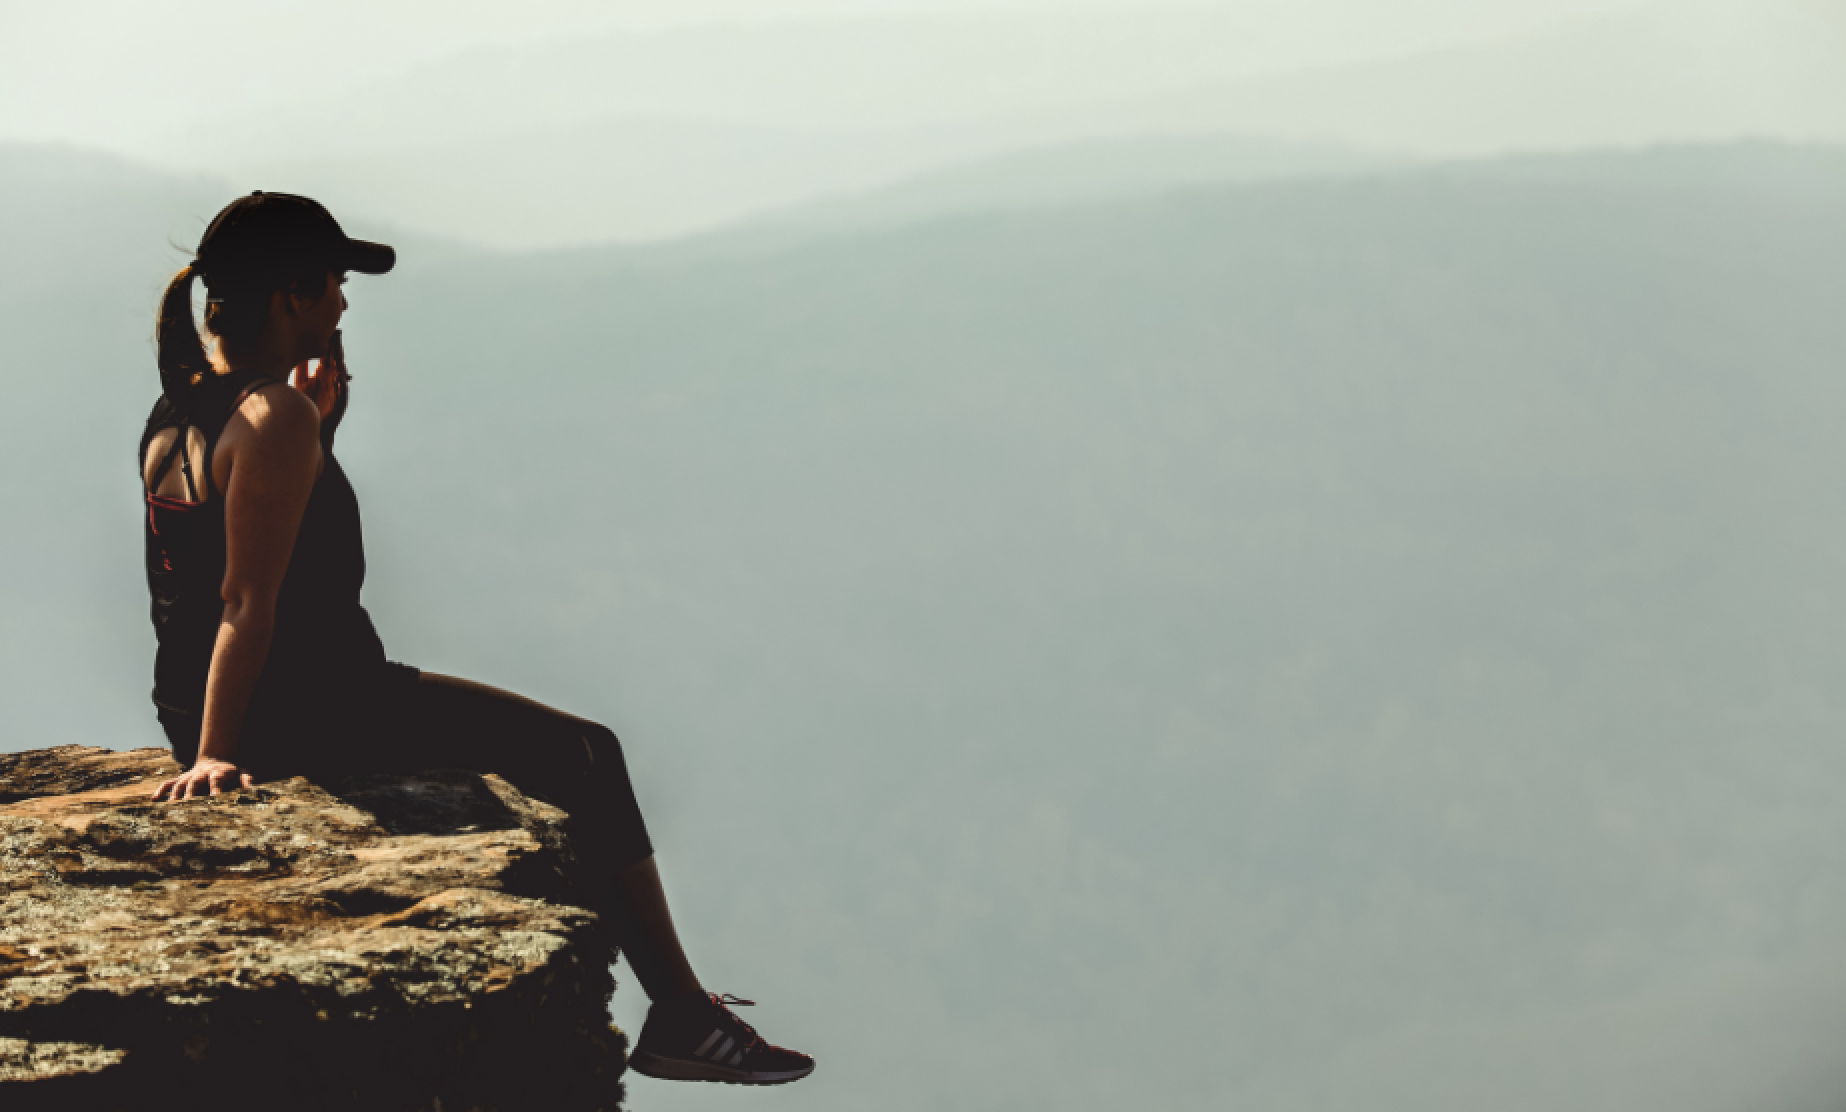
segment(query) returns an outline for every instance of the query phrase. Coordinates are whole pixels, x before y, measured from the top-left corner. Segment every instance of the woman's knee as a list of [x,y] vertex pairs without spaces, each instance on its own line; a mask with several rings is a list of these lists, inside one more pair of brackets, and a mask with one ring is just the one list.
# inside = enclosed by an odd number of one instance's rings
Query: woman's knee
[[575,731],[593,775],[601,777],[614,772],[626,778],[625,761],[620,742],[612,730],[602,724],[587,720],[578,720]]

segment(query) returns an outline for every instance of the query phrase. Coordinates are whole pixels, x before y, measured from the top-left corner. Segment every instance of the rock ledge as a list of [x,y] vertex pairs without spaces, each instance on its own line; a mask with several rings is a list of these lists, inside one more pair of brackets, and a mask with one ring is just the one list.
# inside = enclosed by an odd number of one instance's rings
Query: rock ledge
[[625,1040],[607,1021],[612,951],[594,915],[571,902],[575,878],[561,810],[524,796],[498,777],[456,770],[351,778],[320,785],[298,778],[212,799],[157,805],[148,799],[154,783],[178,770],[165,750],[112,751],[70,746],[0,757],[0,1105],[9,1110],[176,1107],[455,1112],[597,1112],[618,1107]]

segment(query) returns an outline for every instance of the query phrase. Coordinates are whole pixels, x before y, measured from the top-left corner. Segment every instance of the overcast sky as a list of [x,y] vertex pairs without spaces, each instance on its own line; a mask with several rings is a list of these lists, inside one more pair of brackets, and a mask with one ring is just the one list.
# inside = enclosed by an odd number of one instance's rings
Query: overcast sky
[[665,238],[901,182],[927,172],[1061,143],[1176,134],[1339,145],[1409,157],[1477,157],[1509,152],[1754,139],[1846,141],[1846,3],[1841,0],[1228,0],[1192,4],[1050,0],[617,0],[455,1],[434,18],[425,0],[327,0],[313,5],[197,0],[0,1],[0,140],[49,140],[104,150],[161,170],[208,175],[229,186],[303,191],[401,229],[506,248]]
[[457,51],[606,30],[729,20],[766,21],[889,14],[1035,17],[1049,21],[1091,19],[1098,10],[1167,13],[1181,6],[1222,12],[1224,38],[1258,44],[1279,67],[1327,65],[1372,53],[1510,35],[1583,15],[1645,6],[1630,0],[1234,0],[1186,6],[1133,0],[1073,3],[1063,0],[667,0],[544,0],[515,4],[484,0],[449,0],[436,20],[424,0],[326,0],[312,5],[245,0],[94,0],[56,4],[37,0],[0,0],[0,138],[57,138],[122,147],[144,128],[170,129],[173,116],[203,117],[227,98],[236,107],[297,99],[318,86],[363,83]]

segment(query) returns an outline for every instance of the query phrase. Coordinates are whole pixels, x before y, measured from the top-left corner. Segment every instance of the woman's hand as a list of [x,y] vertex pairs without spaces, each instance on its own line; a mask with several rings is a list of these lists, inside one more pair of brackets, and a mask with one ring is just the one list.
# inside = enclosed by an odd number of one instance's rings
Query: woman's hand
[[318,367],[310,370],[313,361],[305,361],[293,369],[292,385],[315,402],[321,417],[320,431],[323,448],[330,448],[335,430],[343,417],[348,404],[350,376],[343,361],[326,356],[318,361]]
[[197,797],[222,794],[225,786],[249,789],[255,786],[254,776],[231,762],[202,756],[190,770],[159,785],[152,798],[155,802],[164,799],[170,802]]

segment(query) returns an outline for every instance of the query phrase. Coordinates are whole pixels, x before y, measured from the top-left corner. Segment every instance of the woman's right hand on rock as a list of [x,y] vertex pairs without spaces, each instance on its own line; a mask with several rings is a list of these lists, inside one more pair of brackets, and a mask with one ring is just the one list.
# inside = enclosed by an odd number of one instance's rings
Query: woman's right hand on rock
[[181,775],[161,783],[151,798],[156,801],[166,800],[170,802],[209,795],[220,795],[228,787],[249,789],[255,786],[254,776],[231,762],[210,758],[200,758],[191,769]]

